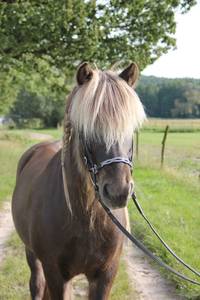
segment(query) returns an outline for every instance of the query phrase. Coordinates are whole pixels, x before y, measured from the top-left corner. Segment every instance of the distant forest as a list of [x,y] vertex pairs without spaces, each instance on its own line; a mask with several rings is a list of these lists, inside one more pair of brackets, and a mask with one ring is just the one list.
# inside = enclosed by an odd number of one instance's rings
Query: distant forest
[[193,79],[189,78],[179,79],[174,79],[160,78],[152,76],[141,76],[139,83],[136,89],[139,96],[145,107],[146,112],[149,117],[172,118],[200,118],[200,79]]

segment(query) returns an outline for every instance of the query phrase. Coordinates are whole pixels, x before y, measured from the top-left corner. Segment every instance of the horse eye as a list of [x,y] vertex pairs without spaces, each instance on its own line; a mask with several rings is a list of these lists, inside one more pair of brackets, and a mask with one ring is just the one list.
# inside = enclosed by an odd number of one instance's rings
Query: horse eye
[[88,142],[86,143],[88,152],[91,154],[93,153],[93,148],[91,142]]

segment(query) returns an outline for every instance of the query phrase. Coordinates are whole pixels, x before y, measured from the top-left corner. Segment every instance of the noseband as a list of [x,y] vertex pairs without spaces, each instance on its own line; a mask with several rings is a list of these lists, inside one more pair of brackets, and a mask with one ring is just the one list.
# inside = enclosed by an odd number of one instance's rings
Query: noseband
[[[119,156],[118,156],[101,161],[98,164],[93,162],[93,160],[90,152],[87,146],[86,144],[83,148],[84,150],[84,161],[87,168],[90,173],[92,182],[97,193],[99,189],[97,182],[97,176],[96,176],[100,170],[106,166],[116,163],[122,163],[127,165],[131,168],[131,172],[133,167],[132,158],[132,152],[130,158],[131,159]],[[132,150],[133,152],[133,149]]]

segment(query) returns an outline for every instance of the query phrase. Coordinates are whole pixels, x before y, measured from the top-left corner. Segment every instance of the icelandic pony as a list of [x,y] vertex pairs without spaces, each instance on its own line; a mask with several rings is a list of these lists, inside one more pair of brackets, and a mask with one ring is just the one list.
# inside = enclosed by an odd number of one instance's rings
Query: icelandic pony
[[82,273],[87,277],[89,284],[89,291],[88,296],[90,300],[103,300],[108,299],[112,284],[117,271],[120,255],[122,250],[123,236],[107,216],[100,203],[99,199],[110,208],[124,226],[126,226],[125,207],[133,187],[130,165],[122,162],[105,165],[95,176],[98,192],[95,191],[92,178],[85,162],[85,155],[86,147],[92,160],[97,164],[101,161],[113,157],[122,157],[129,158],[132,154],[132,139],[134,129],[141,125],[145,117],[142,105],[133,88],[138,75],[137,65],[132,64],[119,75],[109,71],[93,70],[88,63],[83,63],[77,71],[77,84],[68,98],[65,114],[63,145],[59,142],[47,142],[35,145],[24,153],[18,164],[16,184],[13,196],[12,207],[13,217],[16,229],[25,246],[27,261],[31,271],[30,284],[30,291],[32,299],[49,299],[54,300],[71,299],[71,281],[74,276]]

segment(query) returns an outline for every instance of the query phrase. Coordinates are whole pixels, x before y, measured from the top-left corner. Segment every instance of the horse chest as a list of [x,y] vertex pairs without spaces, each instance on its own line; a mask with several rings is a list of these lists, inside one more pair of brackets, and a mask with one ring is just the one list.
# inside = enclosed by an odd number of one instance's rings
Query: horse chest
[[100,236],[94,232],[93,233],[89,232],[82,232],[82,234],[76,237],[73,237],[69,243],[68,243],[62,256],[61,262],[60,266],[63,274],[70,274],[73,276],[79,273],[87,273],[94,272],[99,269],[104,268],[116,255],[121,247],[122,240],[115,234],[107,236],[108,235]]

